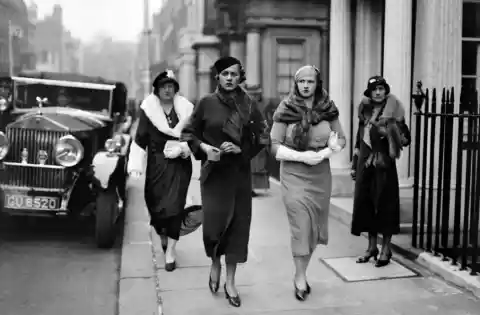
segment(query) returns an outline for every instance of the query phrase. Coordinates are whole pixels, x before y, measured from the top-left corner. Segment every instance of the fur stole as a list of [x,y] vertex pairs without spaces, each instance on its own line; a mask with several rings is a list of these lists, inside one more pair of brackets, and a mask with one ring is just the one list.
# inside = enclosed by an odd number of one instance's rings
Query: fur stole
[[[161,107],[159,98],[153,94],[150,94],[142,103],[140,107],[144,112],[146,116],[155,127],[161,132],[175,138],[180,138],[181,132],[189,120],[194,108],[193,104],[184,97],[177,94],[174,98],[173,108],[177,114],[179,119],[178,123],[174,128],[170,128],[165,114]],[[137,171],[142,173],[145,171],[147,152],[140,147],[134,140],[131,144],[128,166],[127,169],[129,173],[133,171]],[[188,145],[184,142],[180,143],[185,156],[190,156],[190,151]]]

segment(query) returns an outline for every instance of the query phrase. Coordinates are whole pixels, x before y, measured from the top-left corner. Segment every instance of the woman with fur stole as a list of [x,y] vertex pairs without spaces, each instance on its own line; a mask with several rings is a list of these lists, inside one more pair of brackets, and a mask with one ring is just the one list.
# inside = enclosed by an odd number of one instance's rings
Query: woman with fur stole
[[176,267],[175,247],[180,237],[180,231],[184,214],[187,194],[192,174],[192,164],[189,147],[186,143],[178,141],[182,131],[193,111],[193,104],[178,94],[179,85],[172,71],[164,71],[156,77],[153,83],[153,92],[141,103],[138,126],[134,140],[132,144],[129,158],[128,171],[133,177],[138,177],[145,172],[145,185],[144,192],[145,200],[151,219],[151,224],[161,239],[163,249],[165,253],[165,271],[173,271]]

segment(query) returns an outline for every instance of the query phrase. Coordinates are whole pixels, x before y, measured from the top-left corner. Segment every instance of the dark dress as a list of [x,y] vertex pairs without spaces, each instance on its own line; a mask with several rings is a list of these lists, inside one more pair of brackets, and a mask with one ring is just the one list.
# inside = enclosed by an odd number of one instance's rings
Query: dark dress
[[[363,232],[393,234],[398,234],[400,229],[400,211],[399,184],[396,165],[396,160],[389,156],[389,144],[387,138],[380,132],[378,127],[374,125],[368,126],[368,121],[372,118],[373,110],[381,111],[381,106],[374,107],[376,108],[369,107],[362,111],[365,118],[365,120],[360,119],[359,127],[356,137],[355,149],[357,157],[354,158],[356,170],[356,174],[353,211],[351,230],[352,234],[358,236]],[[366,163],[372,155],[378,153],[383,159],[382,166],[377,166],[372,163]],[[370,147],[364,140],[365,132],[370,132]]]
[[[219,148],[224,141],[234,142],[224,131],[224,125],[234,110],[218,98],[215,93],[202,98],[194,109],[190,122],[183,130],[182,139],[188,141],[191,150],[197,159],[202,160],[202,165],[200,177],[202,204],[204,213],[203,230],[203,238],[206,254],[209,258],[216,258],[225,255],[226,263],[242,263],[247,261],[252,207],[252,186],[250,161],[264,147],[258,142],[251,139],[252,130],[246,127],[243,129],[240,146],[242,151],[240,154],[224,154],[218,162],[209,161],[199,145],[203,142]],[[263,118],[255,103],[251,103],[252,107],[250,120],[257,125],[263,124]],[[246,104],[237,104],[242,107]]]
[[[167,140],[179,140],[159,131],[151,122],[143,110],[140,110],[138,126],[135,141],[139,147],[147,151],[147,161],[144,192],[145,200],[151,219],[151,224],[159,235],[164,235],[170,238],[178,240],[180,236],[180,230],[183,217],[188,189],[192,174],[192,163],[190,158],[181,158],[169,159],[165,158],[163,151]],[[170,128],[174,128],[179,121],[176,112],[172,109],[170,114],[166,115]]]

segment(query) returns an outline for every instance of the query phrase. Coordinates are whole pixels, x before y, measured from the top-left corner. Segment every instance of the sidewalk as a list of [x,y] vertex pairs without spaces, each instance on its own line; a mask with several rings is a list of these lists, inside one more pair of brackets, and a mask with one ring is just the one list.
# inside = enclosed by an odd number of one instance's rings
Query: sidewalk
[[[263,314],[302,315],[318,314],[367,315],[398,315],[402,314],[415,315],[437,314],[444,315],[465,314],[480,314],[480,302],[470,295],[446,283],[424,270],[411,271],[416,265],[396,254],[394,263],[384,268],[378,269],[370,264],[360,265],[355,263],[356,256],[362,253],[366,246],[366,238],[351,236],[347,227],[335,219],[330,219],[330,244],[326,247],[319,247],[312,260],[309,269],[309,280],[313,292],[306,302],[301,303],[294,299],[292,282],[293,266],[289,245],[289,227],[281,199],[278,185],[273,184],[268,195],[254,198],[252,225],[248,263],[239,266],[237,273],[237,286],[242,298],[242,308],[233,308],[228,305],[223,292],[224,274],[222,278],[222,286],[217,295],[213,297],[208,288],[209,270],[210,262],[206,257],[203,249],[201,229],[181,239],[178,245],[177,256],[178,269],[170,273],[164,270],[164,257],[158,236],[151,234],[154,252],[156,273],[160,299],[160,315],[229,315],[240,314],[259,315]],[[199,183],[195,178],[192,182],[191,194],[199,194]],[[138,303],[146,303],[145,298],[139,298]],[[149,314],[131,312],[130,314]]]

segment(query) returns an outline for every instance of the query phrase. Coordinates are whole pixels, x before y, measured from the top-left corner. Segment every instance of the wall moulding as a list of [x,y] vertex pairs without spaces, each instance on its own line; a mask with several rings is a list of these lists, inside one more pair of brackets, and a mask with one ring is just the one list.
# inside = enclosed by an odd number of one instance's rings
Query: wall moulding
[[328,20],[318,19],[305,19],[283,18],[259,17],[248,17],[246,23],[246,28],[261,29],[271,27],[286,27],[305,28],[328,29]]

